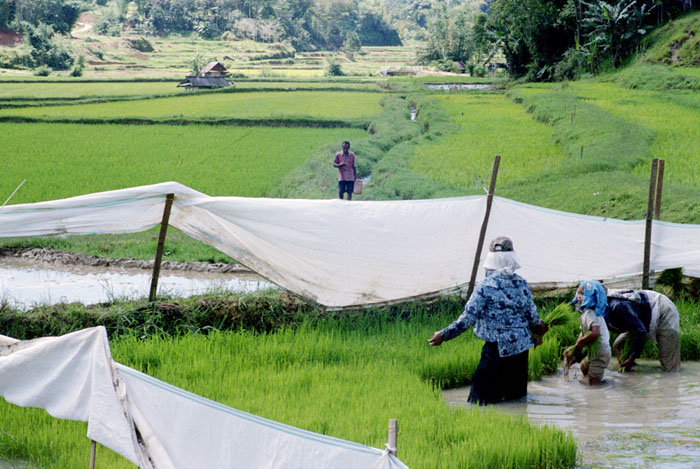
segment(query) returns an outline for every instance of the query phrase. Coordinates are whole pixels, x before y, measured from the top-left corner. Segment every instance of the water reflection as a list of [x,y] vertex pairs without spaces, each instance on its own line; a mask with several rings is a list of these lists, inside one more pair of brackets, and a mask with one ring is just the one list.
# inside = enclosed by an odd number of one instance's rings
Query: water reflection
[[425,83],[426,87],[431,90],[443,90],[447,91],[460,90],[485,90],[493,88],[491,84],[461,83]]
[[[49,304],[79,302],[86,304],[93,304],[105,302],[115,299],[147,297],[150,289],[151,277],[150,271],[138,269],[108,268],[82,266],[46,265],[19,259],[2,257],[0,261],[0,299],[8,300],[11,304],[21,309],[27,309],[38,304]],[[236,292],[249,292],[273,287],[273,285],[255,274],[207,273],[203,272],[167,271],[162,270],[158,284],[158,295],[189,296],[219,289]]]
[[[658,363],[642,361],[633,373],[623,373],[607,370],[605,383],[600,389],[579,383],[580,371],[572,367],[568,383],[561,372],[528,384],[528,396],[520,401],[501,404],[494,408],[510,413],[527,415],[530,421],[542,424],[552,424],[572,432],[577,442],[580,467],[646,467],[681,468],[700,467],[700,362],[683,362],[681,373],[663,373]],[[444,391],[444,398],[451,405],[467,405],[468,388]]]

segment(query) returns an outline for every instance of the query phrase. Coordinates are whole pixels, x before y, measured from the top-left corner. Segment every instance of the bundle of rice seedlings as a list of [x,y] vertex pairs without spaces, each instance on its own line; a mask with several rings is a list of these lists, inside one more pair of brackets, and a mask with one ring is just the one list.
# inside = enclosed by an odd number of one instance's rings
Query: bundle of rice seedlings
[[582,361],[584,357],[588,356],[589,360],[592,360],[596,355],[600,346],[600,336],[597,339],[578,350],[577,349],[575,344],[565,349],[563,353],[564,363],[564,377],[568,382],[569,374],[569,370],[571,365]]
[[541,320],[550,328],[568,324],[574,320],[576,316],[571,304],[567,303],[562,303],[541,317]]
[[[540,318],[545,325],[550,329],[560,326],[563,326],[569,324],[575,320],[575,314],[572,307],[569,303],[562,303],[550,311],[542,315]],[[534,344],[542,344],[543,336],[533,331],[531,333]]]

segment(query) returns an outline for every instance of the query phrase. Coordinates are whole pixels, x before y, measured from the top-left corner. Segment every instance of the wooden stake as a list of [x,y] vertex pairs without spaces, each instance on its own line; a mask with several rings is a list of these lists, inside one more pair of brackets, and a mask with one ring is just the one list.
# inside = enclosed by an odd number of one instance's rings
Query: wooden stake
[[467,294],[467,298],[469,298],[473,291],[484,241],[491,209],[493,197],[500,161],[500,156],[496,155],[494,160],[491,177],[489,190],[487,196],[487,201],[485,214],[483,219],[473,265],[472,271]]
[[96,448],[96,442],[93,440],[91,440],[90,464],[90,469],[94,469],[95,468]]
[[389,419],[388,439],[388,443],[389,449],[390,454],[397,456],[397,419]]
[[651,244],[652,222],[654,206],[654,198],[656,191],[656,186],[658,163],[658,159],[654,158],[652,162],[647,211],[644,248],[643,270],[642,275],[642,289],[649,289],[650,254]]
[[161,264],[164,244],[166,236],[170,213],[175,194],[166,194],[165,206],[162,219],[154,264],[149,297],[149,302],[154,302],[156,298],[158,280]]
[[662,193],[664,172],[665,159],[659,159],[658,168],[655,199],[654,219],[660,220],[660,213]]
[[26,181],[26,177],[19,185],[6,200],[2,205],[0,208],[1,209],[9,202],[16,193],[22,186]]

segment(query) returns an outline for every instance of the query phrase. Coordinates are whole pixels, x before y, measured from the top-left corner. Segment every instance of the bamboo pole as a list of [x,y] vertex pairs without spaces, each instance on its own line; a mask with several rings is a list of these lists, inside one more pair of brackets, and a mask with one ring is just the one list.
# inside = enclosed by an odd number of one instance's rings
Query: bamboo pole
[[651,175],[650,179],[647,211],[645,232],[644,253],[642,279],[642,289],[649,289],[650,260],[651,241],[653,213],[654,207],[654,199],[656,191],[656,185],[658,165],[658,159],[654,158],[652,161]]
[[664,171],[665,159],[659,159],[657,177],[654,215],[654,219],[660,220],[660,214],[662,194],[663,184]]
[[5,201],[0,208],[0,209],[4,208],[4,207],[12,198],[22,186],[26,181],[26,177],[17,187],[12,193]]
[[96,450],[96,442],[93,440],[91,440],[90,464],[90,469],[94,469],[95,468]]
[[491,177],[489,189],[487,196],[487,200],[485,214],[483,219],[476,251],[470,280],[467,294],[467,298],[469,298],[473,291],[484,241],[491,209],[500,160],[500,155],[496,155],[494,160]]
[[154,302],[156,298],[158,281],[162,259],[163,249],[168,227],[170,213],[175,194],[166,194],[166,199],[160,230],[154,264],[149,297],[149,302]]
[[388,440],[388,449],[390,453],[395,456],[397,455],[397,419],[389,419]]

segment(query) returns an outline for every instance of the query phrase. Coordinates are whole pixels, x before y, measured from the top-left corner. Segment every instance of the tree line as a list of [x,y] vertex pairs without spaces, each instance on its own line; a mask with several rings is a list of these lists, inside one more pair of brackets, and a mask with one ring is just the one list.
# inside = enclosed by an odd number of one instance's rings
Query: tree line
[[504,61],[511,78],[525,77],[530,80],[554,80],[573,79],[585,74],[597,74],[606,69],[616,68],[641,47],[650,30],[681,13],[700,7],[700,0],[489,0],[477,9],[461,6],[438,8],[429,23],[427,46],[421,57],[421,61],[441,64],[448,69],[453,61],[461,61],[480,66],[496,60]]

